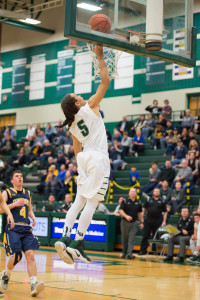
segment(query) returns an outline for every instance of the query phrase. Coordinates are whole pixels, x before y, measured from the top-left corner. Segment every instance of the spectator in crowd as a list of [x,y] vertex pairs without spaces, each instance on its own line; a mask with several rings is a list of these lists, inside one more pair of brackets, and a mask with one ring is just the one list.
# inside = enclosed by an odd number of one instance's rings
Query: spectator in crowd
[[15,149],[15,143],[13,139],[11,139],[11,137],[9,133],[8,133],[5,140],[3,141],[2,142],[0,153],[1,154],[6,155],[10,155],[11,151]]
[[160,140],[160,145],[161,149],[163,149],[167,148],[168,142],[171,136],[173,131],[173,127],[171,121],[167,121],[167,126],[164,131],[163,133],[163,137]]
[[58,172],[58,177],[61,182],[63,182],[65,178],[66,174],[67,170],[66,172],[66,168],[65,164],[61,164],[59,174]]
[[[192,252],[193,256],[188,259],[189,262],[197,262],[198,261],[198,257],[200,248],[200,239],[198,242],[199,245],[198,247],[197,245],[197,236],[199,236],[200,234],[200,233],[198,234],[198,229],[200,220],[200,216],[198,212],[197,212],[193,214],[194,224],[194,232],[192,236],[191,234],[190,241],[190,248]],[[199,246],[199,250],[195,254],[196,250],[196,245],[198,248]],[[194,261],[194,256],[196,256],[196,260]]]
[[47,139],[43,141],[45,142],[44,143],[43,147],[42,152],[40,155],[40,162],[41,166],[44,166],[45,162],[48,158],[48,157],[52,155],[53,150],[51,145],[48,139]]
[[120,196],[122,197],[119,197],[118,202],[118,204],[113,213],[115,216],[120,216],[120,207],[123,200],[125,200],[124,197]]
[[195,119],[194,127],[194,131],[196,134],[200,134],[200,112],[198,112],[198,115],[196,121]]
[[163,202],[167,203],[171,200],[171,196],[172,192],[171,188],[170,188],[167,180],[164,180],[162,184],[162,187],[160,189],[160,196]]
[[159,114],[162,110],[162,108],[158,106],[158,102],[159,101],[155,100],[153,101],[153,105],[150,105],[145,108],[145,110],[153,114],[153,117],[156,119],[158,119]]
[[3,142],[5,138],[6,139],[7,139],[7,135],[9,134],[11,138],[11,140],[15,141],[16,139],[16,131],[12,126],[11,124],[8,124],[8,128],[6,129],[4,133],[4,137]]
[[156,121],[153,117],[151,113],[148,114],[148,120],[147,118],[145,126],[142,129],[142,133],[145,138],[149,138],[150,137],[152,132],[153,132],[156,125]]
[[158,178],[159,186],[157,187],[161,187],[163,183],[163,181],[167,181],[169,186],[171,186],[172,183],[175,177],[176,173],[174,169],[172,167],[171,162],[170,160],[166,160],[165,162],[165,166],[164,167],[159,174]]
[[64,143],[67,145],[72,145],[73,143],[72,137],[70,132],[69,129],[66,133],[66,135],[64,139]]
[[28,155],[28,159],[29,163],[28,167],[31,168],[35,165],[39,165],[40,155],[42,152],[42,147],[41,143],[37,142],[39,143],[37,143],[32,147],[30,155]]
[[131,186],[135,185],[137,181],[140,181],[140,175],[135,166],[133,165],[131,168],[129,175],[130,185]]
[[69,210],[73,203],[72,202],[71,196],[70,194],[66,194],[65,196],[64,205],[63,204],[60,208],[60,211],[63,212],[67,213],[68,209]]
[[177,143],[180,138],[180,134],[178,134],[178,130],[179,129],[175,128],[173,130],[172,136],[171,134],[167,142],[167,144],[166,154],[164,154],[164,156],[172,154],[172,153],[177,145]]
[[95,213],[100,213],[109,215],[110,213],[110,212],[104,204],[103,204],[100,200],[96,209]]
[[111,133],[109,131],[107,127],[105,127],[106,131],[107,139],[108,143],[110,143],[112,139]]
[[123,137],[121,141],[121,145],[123,149],[122,156],[123,159],[131,153],[132,147],[132,138],[128,136],[128,132],[123,132]]
[[60,127],[62,128],[58,128],[60,129],[58,130],[54,139],[55,144],[58,146],[63,145],[65,142],[66,133],[66,129],[64,127]]
[[31,149],[29,141],[25,141],[24,143],[24,147],[23,145],[25,153],[26,155],[30,155],[31,151]]
[[35,144],[39,142],[43,147],[43,145],[45,140],[48,140],[46,136],[45,135],[43,130],[38,130],[38,135],[35,140]]
[[186,158],[186,154],[188,153],[187,147],[183,145],[183,143],[182,139],[179,139],[173,153],[171,162],[172,164],[172,166],[179,164],[183,161],[182,160]]
[[35,128],[34,128],[32,123],[30,123],[27,131],[26,138],[27,139],[29,139],[29,137],[33,137],[35,134]]
[[141,245],[140,251],[138,255],[144,255],[147,253],[148,241],[151,233],[154,236],[158,228],[162,225],[162,226],[166,225],[167,213],[166,205],[162,200],[160,196],[160,190],[156,187],[153,192],[153,196],[148,200],[144,203],[143,212],[143,213],[147,212],[146,214],[146,218],[144,224],[144,230]]
[[[48,173],[47,180],[45,183],[45,195],[46,199],[48,199],[50,194],[53,194],[55,197],[56,198],[58,194],[59,193],[61,188],[63,187],[63,185],[59,179],[58,178],[58,177],[53,174],[53,171],[49,171]],[[59,200],[59,198],[56,199]]]
[[128,132],[130,128],[130,122],[127,121],[127,117],[125,116],[123,116],[122,121],[121,121],[117,124],[116,128],[122,135],[124,132]]
[[194,139],[197,143],[197,147],[198,145],[198,140],[196,136],[196,132],[194,130],[190,129],[188,130],[189,138],[190,141]]
[[109,152],[110,162],[113,169],[113,171],[117,171],[119,166],[122,166],[124,164],[124,160],[122,158],[123,149],[121,145],[119,144],[117,140],[115,140],[114,139],[113,144],[114,145],[109,148]]
[[131,188],[129,192],[129,198],[122,201],[120,208],[120,214],[122,218],[121,223],[121,230],[122,242],[123,248],[121,258],[123,258],[132,259],[136,257],[132,255],[133,247],[134,247],[135,239],[138,229],[139,221],[140,223],[140,228],[143,229],[143,223],[144,223],[141,203],[137,200],[137,193],[135,188]]
[[45,131],[45,135],[50,142],[52,143],[53,142],[54,132],[54,127],[53,129],[50,123],[47,123],[47,125]]
[[189,143],[189,150],[188,148],[189,152],[193,152],[195,153],[195,157],[198,158],[199,158],[199,154],[200,154],[198,143],[195,139],[191,139]]
[[63,150],[58,150],[57,156],[56,159],[55,157],[53,161],[56,165],[58,170],[60,170],[60,166],[63,164],[65,164],[65,158],[63,152]]
[[25,153],[24,147],[23,146],[20,150],[20,151],[17,156],[14,157],[12,161],[11,165],[16,168],[20,166],[26,165],[27,163],[27,157]]
[[159,149],[161,145],[160,142],[162,138],[163,140],[163,135],[164,131],[162,126],[157,124],[154,131],[154,136],[152,142],[152,146],[154,149],[155,151],[158,147]]
[[194,183],[196,183],[198,178],[199,168],[199,162],[197,158],[196,160],[195,152],[191,151],[193,152],[189,152],[188,159],[188,167],[190,167],[192,171],[193,179]]
[[158,183],[158,181],[159,175],[161,171],[158,167],[158,163],[157,161],[153,161],[152,163],[152,167],[149,170],[150,175],[149,176],[149,182],[142,188],[141,189],[141,194],[146,194],[146,193],[148,194],[155,188]]
[[[63,120],[59,120],[58,122],[58,126],[55,126],[54,129],[54,135],[56,136],[58,134],[59,130],[59,126],[62,126],[63,122],[61,121]],[[62,128],[63,128],[64,127],[62,127]]]
[[183,128],[181,134],[181,138],[183,142],[183,146],[184,144],[188,149],[189,145],[190,139],[187,128]]
[[183,188],[182,190],[182,185],[180,181],[177,181],[175,184],[175,188],[173,189],[171,194],[171,198],[167,203],[171,208],[170,207],[170,212],[173,214],[177,212],[179,207],[186,202],[185,200],[185,196]]
[[70,170],[68,169],[65,175],[65,177],[63,181],[62,182],[63,185],[59,192],[58,197],[59,199],[63,199],[65,195],[65,194],[70,193],[72,193],[74,195],[76,192],[76,184]]
[[177,244],[180,246],[179,251],[179,255],[175,262],[178,263],[184,262],[185,253],[186,247],[186,245],[189,245],[190,239],[190,238],[193,234],[194,230],[194,221],[192,217],[190,217],[188,208],[182,208],[181,213],[181,218],[180,218],[178,223],[177,228],[181,232],[179,234],[175,236],[171,236],[168,241],[168,252],[166,258],[163,260],[166,262],[173,261],[173,257],[174,245]]
[[59,169],[57,169],[55,164],[52,164],[49,169],[49,171],[52,171],[55,176],[58,176],[59,171],[57,170]]
[[184,118],[186,114],[185,110],[184,110],[180,112],[180,117],[181,121],[183,118],[183,116]]
[[181,128],[185,128],[189,129],[193,128],[194,124],[194,118],[191,114],[190,110],[188,109],[187,108],[185,115],[182,120],[181,127]]
[[192,169],[188,166],[188,161],[185,159],[183,159],[181,163],[181,167],[178,172],[176,176],[174,181],[173,186],[174,188],[175,183],[178,181],[180,181],[184,190],[186,189],[187,181],[191,182],[190,183],[190,191],[192,191],[194,187],[193,177],[192,173]]
[[72,146],[71,145],[67,156],[68,158],[66,160],[66,164],[69,165],[71,163],[75,163],[76,162],[74,150],[73,145]]
[[56,199],[54,195],[55,194],[49,194],[48,198],[49,204],[44,207],[44,211],[48,211],[57,212],[59,208],[59,205],[57,201],[55,201]]
[[143,152],[145,148],[145,141],[144,137],[141,133],[141,131],[142,130],[138,129],[136,130],[136,134],[133,139],[133,146],[132,150],[134,151],[135,157],[138,157],[138,152]]
[[164,106],[162,108],[162,114],[165,119],[170,121],[171,119],[172,108],[171,107],[169,104],[169,100],[165,99],[164,102]]
[[159,125],[163,127],[164,130],[167,126],[167,121],[164,117],[163,114],[160,114],[158,118],[157,126],[158,125]]
[[140,118],[141,119],[138,119],[134,124],[132,128],[131,126],[131,136],[133,136],[137,131],[138,130],[142,130],[142,129],[146,124],[145,115],[141,115]]
[[121,133],[116,129],[114,129],[114,132],[112,137],[112,141],[113,143],[115,139],[116,141],[117,139],[118,143],[121,143],[122,137]]

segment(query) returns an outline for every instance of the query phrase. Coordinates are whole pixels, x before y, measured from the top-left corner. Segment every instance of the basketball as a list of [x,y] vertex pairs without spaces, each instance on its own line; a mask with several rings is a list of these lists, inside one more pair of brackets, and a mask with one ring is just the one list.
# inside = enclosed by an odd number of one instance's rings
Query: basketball
[[97,31],[105,33],[109,33],[111,29],[111,25],[112,25],[110,20],[109,17],[104,14],[94,14],[90,19],[88,24],[91,26],[91,29]]

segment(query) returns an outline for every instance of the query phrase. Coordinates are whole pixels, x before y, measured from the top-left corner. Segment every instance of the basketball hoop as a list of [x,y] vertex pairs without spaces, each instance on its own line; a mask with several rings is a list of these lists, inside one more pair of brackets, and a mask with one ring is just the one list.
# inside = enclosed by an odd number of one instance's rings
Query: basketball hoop
[[[117,78],[119,77],[117,69],[118,63],[120,57],[122,52],[120,51],[107,48],[104,48],[104,52],[103,57],[108,69],[109,74],[110,78]],[[94,71],[94,77],[97,78],[101,78],[100,72],[100,68],[99,64],[98,59],[94,51],[94,49],[95,45],[87,43],[88,48],[89,52],[90,52],[93,63]]]

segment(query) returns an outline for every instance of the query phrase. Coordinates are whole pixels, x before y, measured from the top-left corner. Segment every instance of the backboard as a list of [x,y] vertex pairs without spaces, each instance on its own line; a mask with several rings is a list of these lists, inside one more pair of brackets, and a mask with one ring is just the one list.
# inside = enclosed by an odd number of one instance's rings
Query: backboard
[[[87,43],[91,43],[105,46],[133,54],[145,56],[189,67],[196,65],[196,28],[193,27],[193,0],[164,0],[162,24],[162,49],[159,51],[148,51],[145,47],[145,40],[147,17],[146,8],[148,0],[66,0],[65,27],[64,33],[66,37],[73,38]],[[96,14],[105,14],[110,18],[112,25],[110,33],[104,33],[92,30],[88,23],[91,17]],[[155,12],[155,19],[157,12]]]

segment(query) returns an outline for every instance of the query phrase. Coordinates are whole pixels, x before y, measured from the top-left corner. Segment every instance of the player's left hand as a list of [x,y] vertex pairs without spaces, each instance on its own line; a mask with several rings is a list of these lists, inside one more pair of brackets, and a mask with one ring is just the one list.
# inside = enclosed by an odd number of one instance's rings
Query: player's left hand
[[15,225],[14,220],[12,214],[9,214],[7,217],[7,223],[11,223],[10,224],[11,229],[14,228]]
[[35,227],[36,225],[36,218],[31,219],[33,220],[32,226]]

